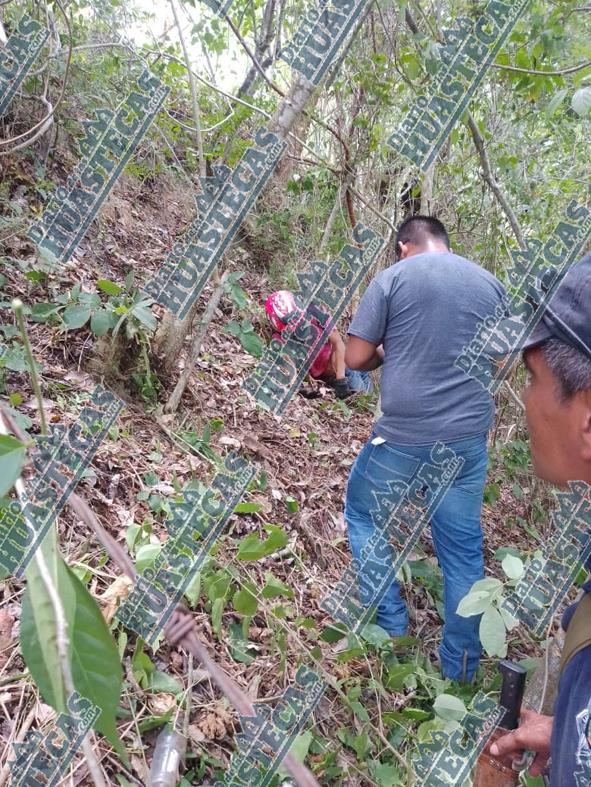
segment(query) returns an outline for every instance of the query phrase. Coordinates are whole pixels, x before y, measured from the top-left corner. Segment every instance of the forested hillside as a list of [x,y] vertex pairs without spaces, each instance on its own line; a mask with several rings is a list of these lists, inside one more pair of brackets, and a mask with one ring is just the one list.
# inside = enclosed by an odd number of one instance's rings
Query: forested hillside
[[[500,657],[533,669],[544,657],[557,625],[534,633],[500,607],[551,537],[555,493],[532,473],[522,399],[525,371],[517,364],[498,391],[483,514],[486,568],[480,632],[485,652],[477,679],[469,685],[442,678],[436,658],[443,616],[443,583],[427,527],[399,572],[410,613],[410,635],[395,643],[375,622],[348,636],[323,604],[351,562],[342,508],[348,474],[379,412],[378,390],[340,401],[330,387],[301,373],[277,399],[268,381],[272,334],[263,303],[273,290],[294,290],[308,305],[328,269],[337,327],[343,337],[367,283],[394,261],[393,242],[399,222],[415,213],[435,215],[447,226],[454,252],[473,260],[513,288],[515,266],[540,254],[554,260],[590,250],[591,7],[582,0],[533,0],[511,4],[474,0],[305,2],[301,0],[169,0],[159,3],[112,0],[11,0],[0,4],[0,496],[0,785],[44,783],[19,780],[14,760],[22,743],[22,762],[61,726],[67,745],[50,751],[55,785],[145,785],[155,778],[156,741],[167,726],[180,734],[172,743],[182,760],[163,784],[436,785],[416,776],[414,762],[435,731],[451,735],[484,694],[498,702]],[[185,572],[168,566],[179,595],[169,607],[150,583],[172,555],[170,545],[185,523],[202,528],[182,555]],[[293,707],[283,715],[282,739],[265,738],[257,760],[244,759],[242,782],[225,777],[256,738],[255,704],[260,719],[287,702]],[[484,18],[479,47],[465,55],[458,84],[442,75]],[[171,617],[146,634],[142,590]],[[433,135],[408,124],[432,97]],[[581,571],[560,610],[587,576]]]

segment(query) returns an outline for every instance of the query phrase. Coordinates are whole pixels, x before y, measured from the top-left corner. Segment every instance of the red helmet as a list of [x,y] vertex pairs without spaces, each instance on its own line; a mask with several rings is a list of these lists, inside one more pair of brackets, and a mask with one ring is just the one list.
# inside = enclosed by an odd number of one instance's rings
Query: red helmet
[[291,313],[297,310],[298,307],[294,295],[291,291],[281,290],[273,293],[268,296],[265,302],[265,310],[272,325],[276,330],[280,332],[284,330],[287,324],[281,321]]

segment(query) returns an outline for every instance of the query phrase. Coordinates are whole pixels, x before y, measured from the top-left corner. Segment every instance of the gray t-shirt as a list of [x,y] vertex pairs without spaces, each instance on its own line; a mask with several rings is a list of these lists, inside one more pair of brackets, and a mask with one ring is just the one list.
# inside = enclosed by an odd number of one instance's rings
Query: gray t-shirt
[[484,433],[491,427],[494,415],[494,404],[491,395],[476,381],[454,365],[456,358],[475,335],[477,323],[494,312],[504,295],[504,288],[496,278],[478,265],[456,254],[428,252],[410,257],[384,270],[371,282],[363,296],[349,329],[350,334],[378,345],[383,343],[385,352],[381,381],[381,407],[383,414],[374,428],[377,434],[387,440],[404,445],[426,445],[440,440],[448,442]]

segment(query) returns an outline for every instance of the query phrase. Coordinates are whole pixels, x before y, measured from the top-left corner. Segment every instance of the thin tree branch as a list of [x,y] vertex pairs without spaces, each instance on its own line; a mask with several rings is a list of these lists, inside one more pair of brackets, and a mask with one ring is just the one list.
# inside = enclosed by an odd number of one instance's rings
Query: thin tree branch
[[513,210],[495,178],[493,174],[487,152],[486,153],[485,143],[472,114],[468,111],[468,126],[481,163],[484,178],[493,193],[506,217],[511,227],[519,245],[522,249],[526,248],[526,243],[517,218]]
[[198,150],[199,168],[199,172],[202,177],[206,177],[206,165],[203,147],[203,141],[201,129],[201,122],[199,105],[197,87],[193,72],[186,42],[182,29],[175,0],[170,0],[170,3],[175,21],[188,74],[191,96],[192,108],[195,125],[195,134]]
[[585,69],[591,67],[591,59],[580,64],[553,71],[537,70],[533,70],[512,66],[493,63],[491,67],[512,72],[522,73],[534,76],[560,76],[577,72]]
[[[184,647],[198,659],[222,692],[236,709],[244,716],[254,716],[255,712],[252,702],[233,679],[211,658],[207,649],[196,634],[194,620],[188,610],[181,605],[177,605],[175,612],[165,627],[164,634],[171,644]],[[86,502],[74,492],[68,498],[68,504],[80,518],[93,531],[116,565],[135,581],[137,573],[124,550],[104,528]],[[299,787],[320,787],[312,773],[288,753],[283,760],[283,764]]]
[[165,407],[165,411],[171,413],[176,411],[191,374],[200,355],[202,344],[210,324],[223,294],[228,272],[224,272],[217,285],[202,316],[200,323],[194,335],[192,346],[184,368],[171,395]]
[[[0,140],[0,145],[4,145],[11,144],[35,132],[39,129],[47,130],[47,122],[54,114],[64,97],[68,81],[70,67],[72,54],[72,43],[73,37],[70,22],[63,6],[61,0],[55,0],[64,17],[68,33],[68,53],[63,81],[62,89],[55,105],[50,105],[51,109],[45,117],[31,128],[22,134],[6,140]],[[20,144],[8,151],[0,151],[0,155],[8,155],[15,151],[27,146],[36,140],[40,134],[36,134],[33,139],[27,140],[26,144]]]

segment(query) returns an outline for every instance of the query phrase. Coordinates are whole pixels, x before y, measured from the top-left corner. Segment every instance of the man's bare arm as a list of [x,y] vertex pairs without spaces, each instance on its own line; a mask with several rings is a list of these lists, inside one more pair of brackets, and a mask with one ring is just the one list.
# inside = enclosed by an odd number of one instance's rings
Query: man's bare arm
[[345,355],[345,362],[348,368],[360,371],[372,371],[378,368],[383,364],[384,354],[383,347],[372,343],[355,336],[349,335],[347,341]]

